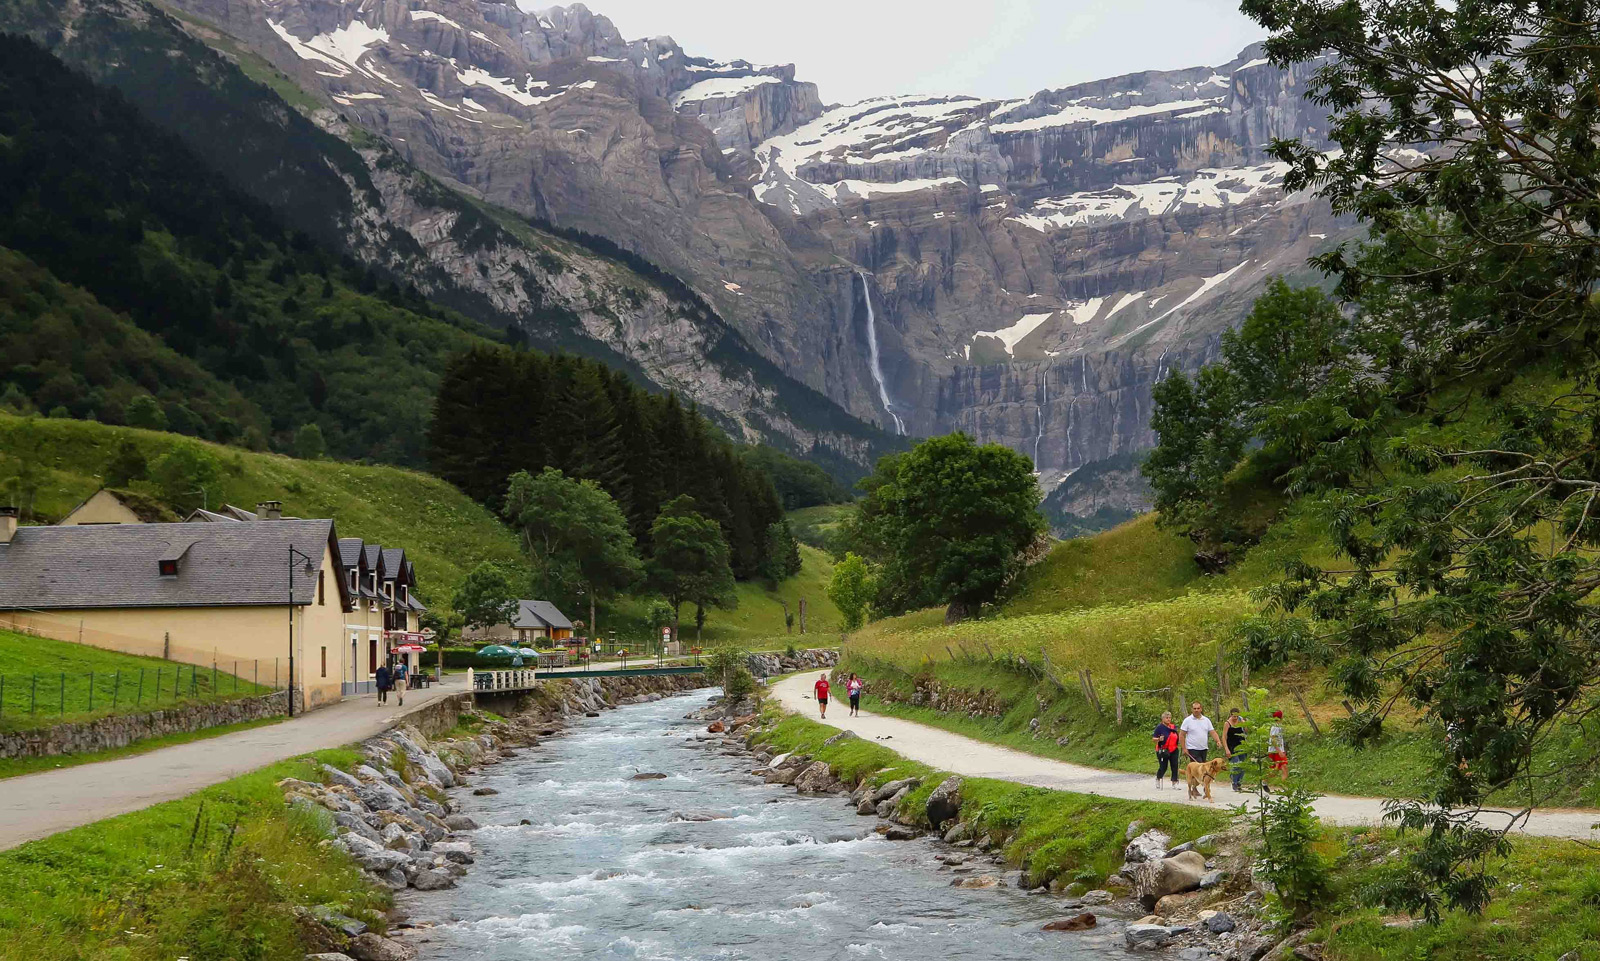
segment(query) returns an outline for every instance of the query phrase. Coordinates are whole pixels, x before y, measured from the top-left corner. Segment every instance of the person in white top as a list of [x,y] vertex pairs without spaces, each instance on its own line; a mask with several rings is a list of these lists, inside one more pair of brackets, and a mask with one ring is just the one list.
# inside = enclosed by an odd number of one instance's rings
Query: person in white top
[[1185,718],[1180,727],[1185,739],[1185,751],[1190,761],[1204,763],[1207,759],[1210,742],[1214,741],[1220,749],[1224,746],[1211,720],[1204,715],[1202,702],[1196,701],[1191,705],[1191,715]]

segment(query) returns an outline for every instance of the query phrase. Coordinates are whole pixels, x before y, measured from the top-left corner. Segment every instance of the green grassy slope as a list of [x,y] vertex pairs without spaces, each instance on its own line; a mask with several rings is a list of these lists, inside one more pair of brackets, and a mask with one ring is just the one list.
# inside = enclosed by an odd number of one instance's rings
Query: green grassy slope
[[[487,559],[521,570],[525,568],[514,536],[486,510],[444,481],[419,472],[399,468],[326,461],[308,461],[226,447],[172,434],[63,419],[25,419],[0,413],[0,477],[15,469],[15,451],[22,447],[21,434],[31,430],[39,436],[48,473],[36,496],[35,509],[42,521],[55,521],[99,487],[105,466],[122,439],[132,439],[150,463],[177,446],[205,449],[222,464],[222,477],[205,498],[212,508],[227,503],[252,508],[260,500],[280,499],[290,516],[334,518],[340,536],[353,536],[405,549],[418,567],[419,592],[426,602],[447,600],[468,570]],[[132,488],[154,490],[147,481],[135,481]]]
[[190,678],[191,666],[0,630],[0,676],[5,680],[0,695],[0,731],[26,730],[104,717],[266,693],[269,689],[222,671],[197,670]]

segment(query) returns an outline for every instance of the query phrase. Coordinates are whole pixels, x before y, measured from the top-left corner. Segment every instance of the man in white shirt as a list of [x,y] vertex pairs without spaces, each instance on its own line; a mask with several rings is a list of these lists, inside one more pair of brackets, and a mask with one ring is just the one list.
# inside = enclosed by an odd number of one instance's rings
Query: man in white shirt
[[1203,714],[1203,705],[1198,700],[1191,705],[1191,714],[1179,725],[1185,739],[1185,751],[1190,761],[1204,763],[1207,759],[1210,741],[1214,741],[1219,748],[1223,748],[1223,744],[1213,725],[1212,721]]

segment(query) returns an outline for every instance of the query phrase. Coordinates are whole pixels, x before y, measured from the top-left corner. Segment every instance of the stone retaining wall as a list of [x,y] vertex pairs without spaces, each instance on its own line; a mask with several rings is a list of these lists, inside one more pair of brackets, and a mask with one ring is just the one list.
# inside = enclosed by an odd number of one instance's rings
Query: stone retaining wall
[[797,671],[832,667],[839,662],[840,652],[836,649],[806,649],[797,651],[792,656],[786,653],[753,653],[748,656],[746,663],[753,676],[760,678],[789,674]]
[[[0,757],[4,759],[94,752],[127,746],[139,740],[282,715],[286,709],[286,692],[280,691],[266,695],[225,701],[188,705],[140,714],[114,715],[86,722],[62,724],[47,728],[0,734]],[[297,696],[296,707],[303,710],[301,699]]]

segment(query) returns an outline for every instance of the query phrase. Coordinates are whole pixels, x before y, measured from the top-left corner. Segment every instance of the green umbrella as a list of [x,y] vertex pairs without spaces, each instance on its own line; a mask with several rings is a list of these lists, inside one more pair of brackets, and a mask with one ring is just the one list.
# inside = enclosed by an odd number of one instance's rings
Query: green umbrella
[[478,656],[487,657],[509,657],[517,655],[517,651],[507,646],[496,644],[492,644],[484,647],[476,652]]

